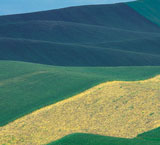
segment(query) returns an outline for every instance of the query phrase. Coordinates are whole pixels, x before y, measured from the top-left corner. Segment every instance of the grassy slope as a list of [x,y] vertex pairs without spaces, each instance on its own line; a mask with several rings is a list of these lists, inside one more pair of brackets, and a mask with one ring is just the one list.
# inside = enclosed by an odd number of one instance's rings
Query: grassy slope
[[160,42],[160,37],[149,37],[151,38],[144,37],[146,38],[134,39],[130,39],[122,41],[107,42],[95,43],[94,42],[94,46],[102,47],[107,48],[109,48],[127,51],[136,52],[151,54],[158,54],[159,56],[160,52],[160,48],[159,50]]
[[[0,60],[12,60],[56,65],[69,66],[127,66],[156,65],[160,65],[159,46],[159,40],[155,38],[160,36],[160,28],[137,13],[131,8],[124,4],[115,4],[112,5],[85,6],[61,9],[57,10],[34,13],[18,15],[0,17],[0,50],[4,52],[0,54]],[[150,49],[154,42],[158,44],[152,50],[154,54],[150,54],[149,48]],[[142,45],[144,49],[138,48],[140,39],[145,39]],[[98,44],[104,42],[108,42],[112,41],[112,45],[107,46],[107,45]],[[152,40],[144,47],[144,45],[148,40]],[[133,43],[126,40],[135,40]],[[51,41],[55,43],[45,42],[43,41]],[[121,45],[116,41],[122,41]],[[80,46],[86,44],[88,46]],[[95,48],[95,42],[97,46]],[[30,41],[35,40],[37,41]]]
[[[41,40],[57,42],[66,43],[89,43],[94,42],[113,41],[122,40],[139,38],[148,37],[160,36],[159,31],[160,33],[160,29],[157,29],[157,32],[147,32],[141,32],[141,27],[135,31],[131,29],[132,30],[127,30],[124,26],[122,30],[116,27],[115,28],[96,25],[93,25],[69,22],[57,21],[37,21],[33,20],[35,21],[19,22],[0,25],[0,37],[20,38],[37,40]],[[153,25],[149,27],[153,28]]]
[[160,73],[160,67],[129,67],[105,68],[101,68],[77,67],[79,68],[73,67],[58,67],[42,65],[19,62],[0,61],[0,83],[1,87],[0,88],[0,108],[6,108],[5,110],[3,109],[0,110],[0,125],[3,125],[25,114],[42,107],[46,105],[54,103],[58,101],[74,95],[93,86],[97,84],[105,81],[118,80],[136,80],[145,79],[151,77]]
[[159,12],[160,14],[160,9],[159,4],[160,6],[160,1],[158,0],[138,0],[135,2],[129,2],[128,5],[139,13],[143,16],[146,17],[146,18],[154,23],[158,24],[160,27],[160,17]]
[[152,130],[148,132],[146,132],[142,134],[138,135],[138,138],[148,140],[155,141],[159,141],[160,143],[160,126],[159,128]]
[[[145,48],[139,49],[140,45],[134,45],[137,49],[133,50],[126,49],[119,44],[116,46],[120,46],[120,49],[112,45],[119,42],[111,43],[106,43],[110,45],[105,47],[103,46],[100,47],[92,44],[94,46],[86,45],[74,44],[60,43],[56,43],[45,41],[39,41],[24,39],[16,39],[0,38],[1,48],[3,52],[0,56],[0,60],[10,60],[30,62],[45,64],[64,66],[133,66],[137,65],[141,66],[146,65],[160,65],[160,58],[159,39],[155,40],[148,41],[147,39],[144,40],[144,44],[147,42]],[[128,46],[133,42],[129,42],[127,46],[123,40],[122,44],[129,48]],[[152,50],[150,49],[152,45],[155,46]],[[139,40],[142,46],[143,42]],[[103,43],[97,45],[105,45]],[[138,39],[137,41],[134,43],[138,42]]]
[[23,14],[7,16],[1,16],[0,19],[0,24],[7,23],[14,23],[28,21],[35,21],[39,20],[44,21],[57,21],[72,22],[84,24],[98,25],[102,26],[106,26],[110,28],[118,28],[127,30],[127,29],[131,30],[140,31],[148,31],[155,32],[159,31],[159,28],[155,25],[134,11],[133,9],[122,3],[122,4],[103,5],[83,6],[67,8],[49,11],[40,12],[27,14]]
[[[159,145],[160,143],[159,135],[158,138],[156,136],[160,134],[160,128],[156,129],[140,135],[137,138],[131,139],[118,138],[102,136],[97,135],[85,134],[75,134],[69,135],[59,140],[49,144],[50,145],[83,145]],[[148,134],[149,134],[149,136],[145,136]],[[156,141],[155,139],[156,137],[157,139]],[[152,138],[150,137],[151,135],[152,137]],[[154,141],[153,139],[154,138]]]
[[[46,105],[54,103],[60,100],[71,96],[104,81],[111,80],[134,80],[145,79],[160,73],[160,67],[153,67],[111,68],[75,68],[53,67],[26,63],[1,61],[0,64],[0,87],[0,107],[8,109],[1,109],[0,114],[0,125],[3,125],[23,115]],[[74,36],[80,32],[74,31],[80,26],[74,23],[81,23],[80,28],[84,31],[84,24],[89,24],[93,29],[85,27],[86,30],[75,41],[71,35],[70,38],[70,42],[81,42],[85,43],[88,42],[92,44],[91,47],[96,40],[107,43],[103,36],[107,37],[107,41],[116,37],[115,33],[117,34],[117,29],[125,29],[133,31],[141,31],[160,32],[158,27],[142,17],[131,9],[122,4],[118,5],[102,6],[89,6],[76,8],[64,9],[54,11],[50,11],[31,14],[11,16],[4,17],[0,17],[1,29],[5,35],[1,35],[1,37],[10,37],[17,38],[19,37],[31,39],[38,39],[39,35],[35,33],[40,32],[42,36],[43,34],[50,31],[46,29],[54,24],[48,25],[49,21],[62,21],[60,29],[65,28],[73,27],[73,25],[68,26],[68,22],[73,22],[75,30],[72,30],[66,34],[63,38],[62,42],[68,42],[67,37],[70,34],[74,32]],[[98,145],[109,140],[109,145],[114,144],[114,139],[116,144],[120,142],[120,140],[105,137],[105,139],[97,139],[101,136],[94,136],[90,135],[86,136],[78,134],[70,137],[65,138],[57,142],[65,145],[67,143],[76,145],[88,143],[89,144]],[[19,51],[20,47],[16,48],[18,53],[11,54],[13,53],[8,54],[12,48],[9,46],[5,55],[3,54],[2,58],[7,56],[9,60],[16,60],[27,61],[32,60],[36,62],[42,58],[43,50],[41,53],[35,52],[37,57],[31,57],[30,53],[25,54]],[[125,30],[118,30],[122,32],[118,37],[123,34],[124,37],[134,39],[130,34],[136,34],[134,37],[139,36],[144,39],[144,43],[142,45],[150,40],[153,40],[148,46],[156,43],[153,54],[159,53],[158,46],[158,40],[153,38],[151,33],[151,37],[145,38],[147,34],[141,35],[137,35],[137,32],[128,32],[127,36]],[[126,50],[139,52],[139,39],[138,41],[129,43],[124,40],[122,47],[119,47],[120,44],[115,43],[111,45],[115,49]],[[110,30],[105,32],[112,32],[112,37],[108,37],[102,33],[102,28],[96,27],[98,33],[94,31],[95,27],[91,25],[96,25],[107,26]],[[28,37],[28,29],[31,33],[33,26],[37,25],[38,20],[45,21],[42,25],[36,28],[41,28],[36,30],[32,36]],[[146,145],[159,145],[154,141],[150,141],[138,140],[139,144],[136,141],[132,140],[133,144],[136,145],[135,142],[139,145],[145,144]],[[59,36],[54,36],[55,30],[53,30],[51,36],[55,38],[50,41],[59,41],[63,32]],[[12,31],[18,27],[20,31],[16,30],[14,35],[12,35],[3,24],[10,27],[7,28]],[[145,49],[140,49],[140,51],[145,53],[151,52],[149,47]],[[30,59],[22,60],[21,55],[24,55]],[[41,48],[42,41],[41,43],[33,46]],[[50,65],[51,61],[45,58],[44,60]],[[128,140],[123,141],[121,143],[127,145]],[[159,19],[156,18],[153,22],[159,23]],[[18,42],[11,46],[20,46],[16,44],[22,44]],[[41,41],[46,37],[40,36]],[[116,28],[116,31],[112,31],[112,27]],[[29,48],[34,49],[27,45],[25,49]],[[6,40],[1,43],[6,45]],[[30,24],[31,28],[28,28],[27,24]],[[129,48],[133,43],[134,47]],[[19,24],[24,24],[21,28]],[[89,37],[93,38],[91,39],[85,40]],[[77,46],[74,48],[83,48],[78,46]],[[87,12],[90,12],[94,15],[91,15]],[[33,22],[32,20],[37,20],[37,22]],[[44,46],[49,45],[51,44],[44,44]],[[93,37],[94,33],[97,37]],[[106,44],[102,47],[106,48]],[[148,56],[149,61],[152,60]],[[132,144],[130,140],[128,144]],[[160,62],[158,57],[157,62]],[[16,54],[21,53],[20,56]],[[25,29],[23,26],[26,24]],[[81,62],[78,63],[82,66]],[[12,42],[11,38],[9,42]],[[60,44],[64,46],[66,44]],[[63,62],[65,60],[59,60]],[[120,19],[115,19],[115,17]],[[118,58],[123,58],[119,56]],[[27,31],[23,32],[27,29]]]
[[0,144],[6,143],[26,145],[27,144],[37,144],[35,145],[45,144],[54,141],[63,137],[69,134],[80,132],[81,133],[88,133],[99,134],[109,136],[128,138],[136,137],[139,134],[158,127],[160,123],[159,101],[160,81],[160,76],[155,76],[157,77],[147,80],[143,81],[127,82],[109,82],[101,84],[90,89],[75,96],[70,98],[40,109],[13,122],[1,128],[0,129]]

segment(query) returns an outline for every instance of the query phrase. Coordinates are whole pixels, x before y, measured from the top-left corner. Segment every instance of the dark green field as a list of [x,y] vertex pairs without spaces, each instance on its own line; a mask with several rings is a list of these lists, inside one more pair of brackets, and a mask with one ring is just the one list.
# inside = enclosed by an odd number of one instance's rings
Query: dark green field
[[140,135],[133,139],[128,139],[118,138],[102,136],[97,135],[85,134],[73,134],[65,137],[59,140],[49,144],[47,145],[160,145],[160,128],[154,130]]

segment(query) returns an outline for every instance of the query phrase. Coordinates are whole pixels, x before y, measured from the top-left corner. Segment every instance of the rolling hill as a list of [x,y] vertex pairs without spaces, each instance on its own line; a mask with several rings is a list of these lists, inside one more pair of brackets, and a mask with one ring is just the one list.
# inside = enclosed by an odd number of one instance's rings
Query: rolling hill
[[68,22],[56,21],[37,21],[33,20],[35,21],[19,22],[0,25],[0,37],[19,38],[30,39],[37,40],[41,40],[65,43],[87,43],[96,42],[111,41],[115,41],[122,40],[139,38],[148,37],[160,36],[159,29],[157,29],[157,32],[149,32],[146,30],[145,32],[130,30],[125,29],[120,29],[116,27],[108,27],[96,25],[83,24],[79,23]]
[[36,144],[36,145],[49,143],[70,134],[79,132],[80,133],[89,133],[110,136],[127,138],[131,138],[135,137],[139,134],[159,127],[160,121],[159,103],[160,83],[160,76],[157,76],[151,79],[143,81],[127,82],[118,81],[103,83],[77,95],[65,100],[59,102],[55,104],[45,107],[15,121],[5,126],[0,128],[0,144],[9,143],[14,144],[12,143],[24,145],[29,144]]
[[[159,50],[160,50],[159,48],[160,44],[160,37],[154,37],[150,38],[132,39],[123,41],[111,42],[103,42],[96,44],[96,43],[93,45],[100,47],[111,48],[117,50],[117,49],[120,50],[134,52],[141,53],[154,54],[158,55],[160,54]],[[130,47],[133,46],[135,47]]]
[[159,0],[141,0],[133,2],[123,3],[108,5],[94,5],[73,7],[32,13],[4,16],[0,16],[0,144],[31,145],[45,144],[54,145],[155,145],[160,145],[159,130],[160,123],[159,120],[160,114],[159,105],[160,83],[160,17]]
[[83,6],[73,7],[61,9],[46,11],[39,12],[35,13],[23,14],[14,15],[6,16],[1,16],[0,19],[0,24],[13,23],[31,21],[40,21],[55,21],[72,22],[84,24],[97,25],[104,26],[112,28],[118,28],[127,30],[144,31],[155,32],[159,31],[159,27],[158,27],[154,24],[139,14],[127,5],[123,3],[119,4],[105,5],[97,5]]
[[[58,66],[143,66],[145,65],[156,66],[160,65],[160,58],[159,39],[154,39],[149,41],[145,38],[144,41],[139,40],[133,41],[123,41],[118,44],[118,42],[105,43],[109,46],[104,46],[104,43],[100,44],[95,44],[94,46],[78,44],[58,43],[43,41],[23,39],[1,38],[0,41],[2,54],[1,52],[0,57],[1,60],[10,60],[19,61],[32,62],[36,63],[53,65]],[[140,42],[141,45],[146,44],[145,48],[140,46]],[[136,46],[133,48],[128,46],[132,45]],[[152,50],[151,47],[154,42],[153,48]],[[124,49],[128,47],[130,49]]]
[[47,105],[52,104],[72,96],[105,81],[122,80],[126,81],[146,79],[153,76],[160,74],[160,67],[116,67],[118,68],[110,67],[59,67],[28,63],[20,62],[0,61],[0,97],[0,104],[1,108],[7,108],[0,110],[0,125],[2,126],[22,116]]
[[[160,65],[160,51],[159,46],[160,28],[155,24],[151,22],[128,6],[122,3],[123,4],[103,5],[97,5],[73,7],[55,10],[34,13],[4,16],[0,16],[0,50],[4,52],[0,54],[0,60],[9,60],[30,62],[60,66],[149,66],[153,65],[155,66]],[[151,54],[151,47],[154,42],[155,44]],[[105,43],[113,45],[100,45]],[[145,47],[141,48],[146,43]],[[120,41],[120,44],[116,43]]]

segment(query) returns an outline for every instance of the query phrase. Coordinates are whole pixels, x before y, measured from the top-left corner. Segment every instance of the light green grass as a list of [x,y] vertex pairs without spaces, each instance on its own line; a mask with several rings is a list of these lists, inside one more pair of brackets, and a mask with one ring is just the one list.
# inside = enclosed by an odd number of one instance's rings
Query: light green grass
[[51,105],[42,108],[12,122],[3,127],[0,128],[0,144],[9,143],[19,145],[40,145],[50,143],[51,141],[55,141],[67,135],[74,133],[89,133],[116,137],[127,138],[131,138],[135,137],[139,134],[156,128],[160,126],[159,101],[160,79],[160,75],[147,80],[141,81],[115,81],[111,82],[103,83],[79,94]]
[[160,74],[160,67],[59,67],[28,63],[20,62],[4,61],[0,61],[0,109],[0,124],[1,126],[22,116],[47,105],[52,104],[64,99],[72,96],[81,92],[98,84],[106,81],[119,80],[129,81],[130,80],[141,80],[149,78],[158,74]]

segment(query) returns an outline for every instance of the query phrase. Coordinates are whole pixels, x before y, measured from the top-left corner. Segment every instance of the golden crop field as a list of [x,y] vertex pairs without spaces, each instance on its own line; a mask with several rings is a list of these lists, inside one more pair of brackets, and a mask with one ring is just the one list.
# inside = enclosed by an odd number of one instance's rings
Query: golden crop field
[[103,135],[110,136],[130,138],[134,137],[143,132],[156,128],[160,126],[160,76],[147,80],[143,81],[127,82],[117,81],[104,83],[94,87],[80,94],[73,97],[49,106],[43,108],[30,114],[23,117],[0,128],[0,144],[32,145],[36,145],[45,144],[55,140],[59,139],[68,134],[81,132],[82,133],[90,133]]

